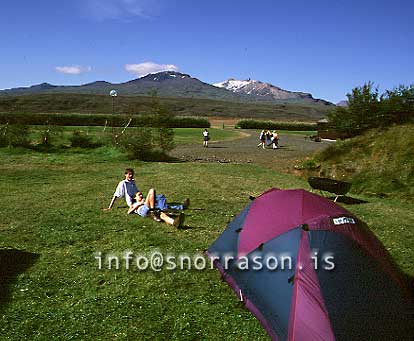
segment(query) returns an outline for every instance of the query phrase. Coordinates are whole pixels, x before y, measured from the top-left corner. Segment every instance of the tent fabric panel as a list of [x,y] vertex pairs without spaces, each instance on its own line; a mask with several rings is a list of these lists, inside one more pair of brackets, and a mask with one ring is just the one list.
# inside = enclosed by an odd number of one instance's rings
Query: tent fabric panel
[[414,334],[413,318],[410,314],[409,302],[404,296],[404,292],[398,285],[382,268],[377,261],[362,250],[356,242],[342,234],[329,231],[309,231],[310,248],[318,251],[318,255],[323,259],[324,255],[330,254],[334,256],[333,262],[336,267],[332,270],[326,270],[319,268],[316,272],[336,340],[380,340],[393,339],[404,340],[411,339]]
[[[243,301],[247,309],[252,312],[253,315],[257,318],[269,335],[273,341],[280,341],[279,337],[275,333],[272,327],[265,318],[259,310],[254,305],[251,301],[241,295],[241,291],[233,277],[230,276],[225,270],[221,263],[216,259],[214,259],[213,264],[218,269],[221,274],[223,280],[225,280],[230,287],[235,293],[240,300]],[[212,258],[207,250],[206,254],[211,260]]]
[[[281,340],[286,340],[287,336],[293,284],[288,281],[294,275],[296,259],[299,246],[301,228],[296,228],[264,244],[261,250],[256,250],[245,257],[249,260],[249,264],[253,264],[254,257],[259,260],[262,267],[261,271],[250,268],[247,270],[239,270],[231,266],[228,272],[235,280],[245,299],[248,299],[261,313]],[[282,265],[280,260],[282,255],[290,257],[292,266],[286,262],[283,270]],[[279,259],[279,266],[273,270],[275,264],[270,256]]]
[[326,308],[312,260],[307,231],[302,231],[294,281],[293,295],[289,326],[289,340],[330,341],[335,339],[330,322],[328,313]]
[[335,225],[333,222],[333,217],[323,216],[308,222],[309,228],[311,230],[319,230],[332,231],[343,235],[351,240],[355,241],[362,250],[368,255],[372,257],[380,264],[383,269],[404,291],[407,297],[412,297],[412,293],[410,287],[407,277],[399,268],[383,245],[365,223],[361,222],[358,218],[353,217],[355,224],[345,224]]
[[261,244],[274,238],[301,224],[301,192],[290,191],[272,190],[265,193],[253,201],[251,208],[244,222],[242,231],[240,235],[239,256],[247,254],[255,249]]
[[322,216],[353,216],[350,212],[345,209],[334,202],[324,197],[302,190],[303,199],[303,210],[302,214],[303,220],[307,220],[315,217]]
[[246,207],[229,223],[224,231],[214,243],[209,247],[208,251],[211,256],[215,254],[232,254],[236,257],[237,251],[240,232],[239,234],[236,230],[243,227],[242,226],[245,218],[250,208],[252,203],[251,203]]
[[301,189],[287,190],[272,189],[266,192],[254,200],[250,210],[244,222],[242,231],[240,235],[239,256],[244,255],[252,251],[261,244],[282,234],[297,226],[307,222],[305,221],[319,216],[346,215],[351,215],[348,211],[327,199]]

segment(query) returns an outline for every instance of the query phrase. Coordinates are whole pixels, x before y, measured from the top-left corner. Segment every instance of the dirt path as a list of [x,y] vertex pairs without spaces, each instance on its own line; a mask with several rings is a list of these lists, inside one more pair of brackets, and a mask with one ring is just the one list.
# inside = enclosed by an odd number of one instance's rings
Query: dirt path
[[205,162],[240,163],[252,163],[257,164],[277,170],[292,172],[294,166],[297,161],[311,155],[317,151],[327,147],[332,142],[314,142],[304,136],[294,135],[280,135],[280,148],[274,151],[269,147],[265,149],[256,146],[259,142],[258,137],[250,131],[241,129],[242,137],[235,140],[214,142],[214,137],[213,135],[208,148],[203,148],[201,139],[194,144],[190,145],[178,145],[171,153],[171,155],[180,159],[188,161]]

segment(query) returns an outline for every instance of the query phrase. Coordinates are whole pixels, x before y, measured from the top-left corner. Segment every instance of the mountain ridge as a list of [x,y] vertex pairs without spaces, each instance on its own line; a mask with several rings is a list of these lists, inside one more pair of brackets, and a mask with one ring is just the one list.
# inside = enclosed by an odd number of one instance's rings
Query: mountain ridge
[[272,84],[256,80],[246,79],[248,80],[238,80],[231,78],[225,81],[212,84],[220,88],[224,88],[232,92],[258,96],[270,100],[300,100],[312,102],[319,102],[328,105],[332,103],[322,99],[314,99],[311,93],[289,91],[281,88]]
[[[0,90],[0,96],[9,95],[68,93],[107,95],[113,89],[117,90],[118,94],[123,95],[147,95],[154,92],[161,97],[197,98],[204,99],[214,99],[239,102],[265,102],[274,103],[293,102],[322,105],[332,105],[332,103],[322,100],[314,99],[311,94],[298,92],[291,92],[267,83],[255,81],[256,89],[260,84],[261,91],[250,92],[244,91],[236,91],[206,83],[187,74],[174,71],[163,71],[161,72],[148,74],[142,77],[119,83],[112,83],[101,80],[79,85],[55,85],[48,83],[43,83],[34,85],[27,87],[22,87]],[[279,91],[279,93],[296,94],[289,96],[287,95],[278,97],[271,94],[266,88],[271,92]]]

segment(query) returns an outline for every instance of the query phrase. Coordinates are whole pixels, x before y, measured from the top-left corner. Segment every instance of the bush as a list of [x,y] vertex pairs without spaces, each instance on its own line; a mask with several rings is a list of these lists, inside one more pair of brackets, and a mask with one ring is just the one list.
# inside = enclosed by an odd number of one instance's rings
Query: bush
[[96,147],[99,145],[94,143],[93,144],[92,138],[89,136],[85,134],[80,131],[74,131],[72,135],[69,139],[71,144],[71,147],[90,148]]
[[295,169],[302,170],[315,170],[320,168],[320,165],[316,160],[312,159],[305,159],[304,161],[295,166]]
[[139,117],[139,121],[142,128],[130,130],[126,133],[126,129],[131,126],[135,118],[131,116],[119,134],[112,133],[114,144],[127,152],[129,159],[153,160],[154,156],[157,160],[161,158],[167,157],[167,153],[174,148],[174,130],[170,127],[174,126],[174,121],[175,117],[169,112],[165,106],[160,105],[158,98],[154,94],[148,113]]
[[27,126],[21,125],[6,124],[0,127],[0,147],[10,146],[14,146],[27,147],[30,145],[29,136],[29,130]]
[[174,148],[174,132],[171,126],[173,126],[174,116],[169,112],[165,106],[160,105],[158,98],[154,96],[153,101],[151,107],[150,120],[154,123],[155,127],[158,127],[153,141],[160,147],[162,152],[166,153]]
[[158,128],[158,144],[161,149],[164,153],[166,153],[170,151],[175,148],[174,137],[174,132],[172,128]]
[[210,122],[206,119],[202,118],[186,117],[174,117],[173,122],[173,126],[170,127],[175,128],[210,128]]
[[378,89],[373,87],[373,83],[369,82],[362,86],[354,88],[351,93],[347,94],[348,100],[348,107],[338,107],[328,113],[329,123],[329,128],[350,137],[359,135],[369,129],[381,127],[387,127],[393,124],[402,124],[414,121],[414,84],[409,87],[401,86],[393,90],[388,90],[379,97]]
[[40,144],[44,146],[51,146],[53,142],[56,138],[62,134],[62,128],[58,126],[52,125],[51,125],[47,123],[47,125],[43,126],[40,132],[41,139],[40,140]]
[[129,159],[138,159],[143,160],[147,159],[152,152],[155,146],[153,142],[152,132],[151,128],[141,128],[119,135],[117,141],[117,146],[122,150],[127,153]]
[[242,120],[237,122],[235,128],[242,129],[258,129],[281,130],[304,131],[312,130],[316,130],[316,123],[296,122],[280,122],[266,121],[246,120]]
[[[49,122],[50,125],[59,126],[104,126],[125,127],[132,117],[129,127],[160,127],[165,126],[165,122],[154,119],[153,114],[139,115],[113,115],[91,114],[41,114],[37,113],[31,114],[18,114],[0,113],[0,124],[6,124],[6,123],[22,125],[45,125],[45,122]],[[207,119],[190,117],[171,117],[168,121],[167,127],[172,128],[209,128],[210,124]]]

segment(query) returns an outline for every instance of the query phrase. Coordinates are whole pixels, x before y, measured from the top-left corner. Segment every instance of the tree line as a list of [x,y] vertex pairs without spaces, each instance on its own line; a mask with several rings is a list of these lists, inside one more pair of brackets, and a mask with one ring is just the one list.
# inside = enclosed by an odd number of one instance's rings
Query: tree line
[[360,134],[369,129],[376,128],[387,127],[394,124],[402,124],[409,123],[414,121],[414,85],[407,86],[402,85],[391,90],[387,90],[381,94],[371,81],[362,86],[356,87],[347,95],[348,103],[348,107],[337,107],[328,113],[329,127],[346,136],[352,137]]

